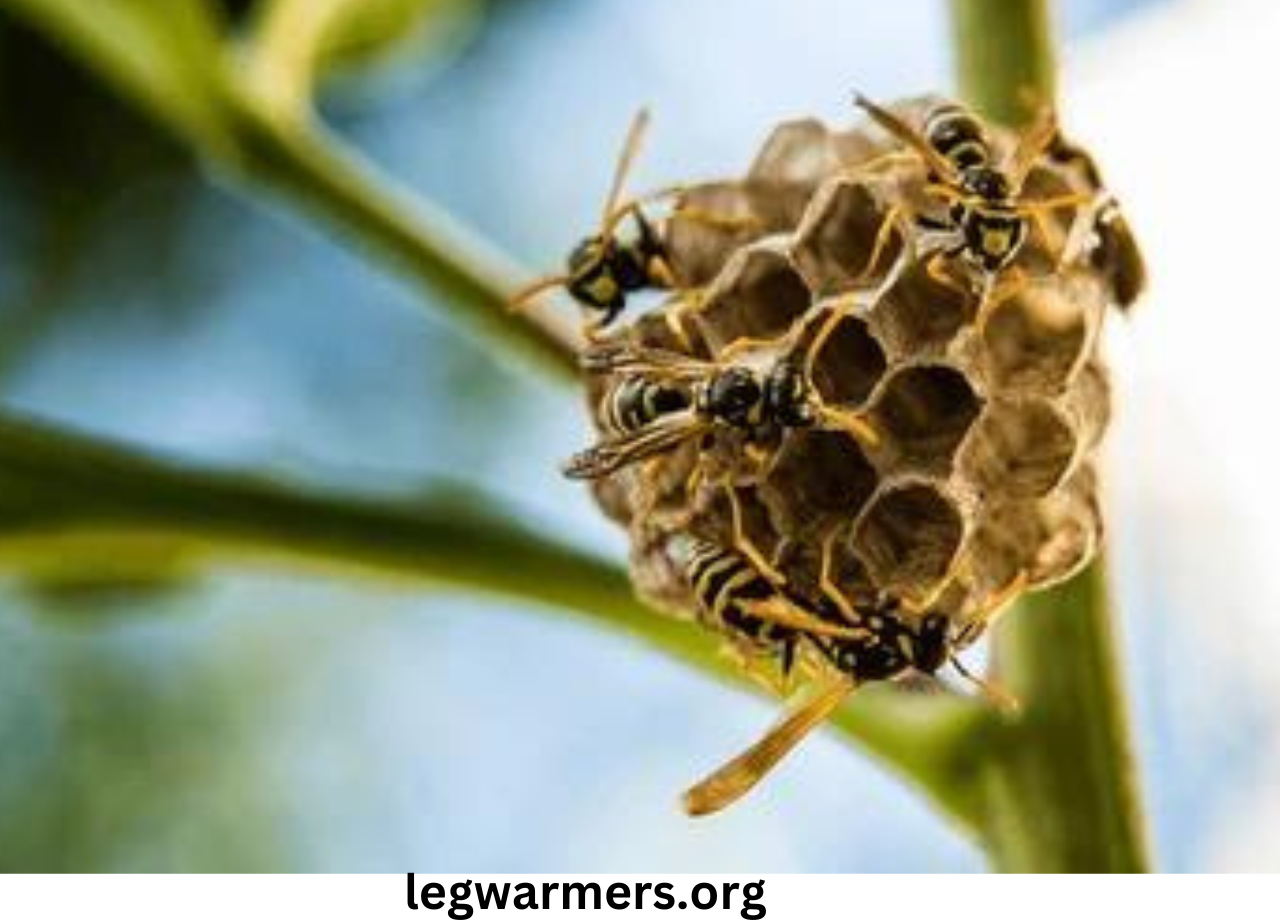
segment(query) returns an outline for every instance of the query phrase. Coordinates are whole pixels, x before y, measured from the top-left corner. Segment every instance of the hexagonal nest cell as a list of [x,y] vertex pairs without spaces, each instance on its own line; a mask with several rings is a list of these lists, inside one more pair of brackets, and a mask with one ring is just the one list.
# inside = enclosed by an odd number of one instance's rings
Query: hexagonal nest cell
[[894,466],[920,470],[937,471],[949,468],[956,452],[983,406],[962,371],[946,364],[908,367],[894,372],[884,382],[875,395],[871,410],[871,423],[884,443],[886,453],[892,453]]
[[1077,452],[1078,438],[1069,421],[1056,406],[1038,399],[1023,401],[992,400],[986,407],[965,446],[961,466],[982,495],[996,493],[1015,498],[1035,498],[1045,495],[1059,485],[1071,467]]
[[877,474],[856,441],[846,433],[837,431],[808,430],[793,432],[782,446],[776,462],[759,493],[777,530],[793,539],[802,540],[824,532],[835,522],[853,520],[877,488]]
[[882,206],[880,196],[868,182],[847,178],[836,178],[823,185],[815,195],[795,235],[791,253],[798,267],[814,291],[823,296],[843,293],[860,285],[865,286],[880,277],[897,261],[903,250],[902,236],[894,224],[888,223],[888,213]]
[[990,357],[990,371],[994,385],[1007,388],[1052,393],[1061,392],[1087,354],[1093,325],[1088,302],[1082,303],[1079,292],[1066,291],[1061,284],[1028,284],[1016,294],[991,308],[982,331],[982,339]]
[[811,190],[840,167],[840,155],[830,131],[819,119],[804,118],[780,123],[766,138],[748,172],[749,180],[802,185]]
[[950,570],[964,540],[965,526],[959,508],[934,485],[921,481],[896,485],[881,491],[863,513],[853,530],[850,545],[880,589],[896,596],[917,599],[926,597],[939,586]]
[[876,333],[895,357],[918,360],[925,355],[944,355],[948,346],[976,315],[977,305],[972,296],[966,295],[963,279],[958,278],[945,282],[931,274],[926,261],[911,263],[871,310],[871,324]]
[[710,182],[687,189],[664,225],[664,242],[676,277],[688,288],[700,288],[712,282],[732,255],[744,246],[769,236],[789,231],[800,221],[812,193],[808,186],[774,182]]
[[776,245],[762,241],[738,252],[730,261],[709,291],[702,307],[694,316],[694,321],[711,347],[718,351],[741,339],[773,339],[783,335],[810,309],[811,294],[791,263]]
[[[810,335],[806,336],[804,345],[818,349],[813,355],[812,382],[820,398],[829,406],[853,409],[861,407],[881,380],[888,367],[885,353],[871,332],[866,321],[854,314],[847,304],[829,302],[815,307],[809,323]],[[820,344],[814,340],[837,309],[844,313]]]

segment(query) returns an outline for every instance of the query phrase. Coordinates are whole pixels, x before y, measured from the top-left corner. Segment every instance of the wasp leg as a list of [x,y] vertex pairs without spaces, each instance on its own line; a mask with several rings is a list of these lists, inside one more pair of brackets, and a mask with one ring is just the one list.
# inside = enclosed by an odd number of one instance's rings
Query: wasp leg
[[686,318],[688,314],[695,314],[701,311],[704,303],[700,290],[690,290],[683,293],[675,303],[664,310],[662,315],[665,323],[670,331],[679,341],[684,351],[693,351],[693,342],[689,335]]
[[807,347],[804,362],[804,374],[807,381],[812,384],[813,371],[817,356],[821,351],[839,323],[851,315],[857,307],[856,297],[851,294],[843,298],[840,303],[835,306]]
[[980,618],[986,623],[997,614],[1025,590],[1029,579],[1024,569],[1007,585],[1000,589],[993,598],[988,599],[982,610]]
[[601,315],[592,318],[583,322],[583,334],[589,343],[597,343],[605,338],[605,330],[621,313],[625,308],[625,300],[620,297],[605,306]]
[[836,585],[831,573],[834,543],[839,531],[833,529],[830,534],[823,539],[820,564],[819,590],[836,608],[847,621],[856,625],[861,623],[861,619],[856,610],[854,605]]
[[871,421],[868,414],[822,405],[818,405],[817,410],[823,429],[843,431],[861,444],[873,448],[881,444],[881,438],[878,430]]
[[886,215],[877,231],[870,255],[862,270],[853,280],[852,286],[857,287],[866,282],[873,274],[890,243],[892,235],[896,230],[900,238],[903,251],[898,258],[902,259],[910,247],[912,236],[906,208],[901,205],[894,205]]
[[829,622],[803,608],[779,594],[769,598],[740,601],[738,605],[743,613],[767,623],[798,631],[808,635],[847,639],[863,639],[871,635],[868,630]]
[[729,504],[733,531],[732,546],[742,555],[768,580],[777,586],[786,586],[787,578],[771,564],[745,533],[741,503],[734,486],[726,483],[723,488]]
[[1009,714],[1016,714],[1021,708],[1020,700],[993,680],[981,678],[969,671],[957,657],[951,656],[950,661],[951,665],[962,678],[976,688],[989,704],[1002,712]]
[[960,293],[967,298],[973,293],[972,288],[956,280],[954,276],[947,270],[951,261],[961,254],[963,250],[963,244],[956,244],[949,247],[940,249],[931,255],[926,264],[926,275],[933,281],[941,286],[949,288]]

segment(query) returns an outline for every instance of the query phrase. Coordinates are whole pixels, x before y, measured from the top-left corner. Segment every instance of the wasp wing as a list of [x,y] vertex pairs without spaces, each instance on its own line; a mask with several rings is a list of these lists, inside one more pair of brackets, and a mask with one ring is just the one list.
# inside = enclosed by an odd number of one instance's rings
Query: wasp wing
[[851,681],[841,680],[824,689],[819,695],[788,712],[762,739],[686,791],[682,799],[683,808],[691,816],[701,816],[716,812],[735,802],[753,788],[805,737],[828,717],[855,687]]
[[573,479],[596,479],[607,476],[628,465],[671,449],[706,430],[708,424],[693,412],[683,412],[666,417],[629,434],[611,438],[572,456],[563,466],[564,475]]
[[716,364],[688,357],[680,353],[653,348],[638,347],[626,344],[605,344],[593,346],[582,354],[580,364],[584,370],[594,373],[632,373],[656,376],[693,377],[707,376],[717,369]]

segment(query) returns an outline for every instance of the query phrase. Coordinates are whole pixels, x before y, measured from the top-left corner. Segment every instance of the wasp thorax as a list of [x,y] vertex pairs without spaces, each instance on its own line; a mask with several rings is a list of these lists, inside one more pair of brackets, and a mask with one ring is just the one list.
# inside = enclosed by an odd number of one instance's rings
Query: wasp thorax
[[806,427],[815,423],[816,415],[811,401],[811,388],[801,368],[789,361],[784,360],[778,362],[770,372],[765,382],[764,397],[766,414],[778,424],[784,427]]

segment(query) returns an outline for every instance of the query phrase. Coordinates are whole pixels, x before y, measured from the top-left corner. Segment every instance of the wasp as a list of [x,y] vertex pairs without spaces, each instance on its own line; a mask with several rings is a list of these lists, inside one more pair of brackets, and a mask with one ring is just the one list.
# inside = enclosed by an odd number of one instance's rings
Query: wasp
[[[956,655],[979,637],[994,614],[1023,589],[1025,582],[1020,578],[987,605],[981,614],[961,625],[940,611],[921,611],[909,621],[902,606],[892,598],[865,605],[832,604],[837,598],[829,593],[809,611],[793,598],[786,603],[822,623],[843,622],[848,628],[839,632],[800,629],[798,633],[787,624],[770,626],[772,638],[785,649],[784,668],[795,658],[794,645],[802,640],[813,647],[835,676],[816,683],[814,692],[789,710],[761,739],[687,790],[681,801],[688,815],[701,816],[722,810],[749,792],[806,736],[825,721],[854,690],[870,682],[890,680],[911,672],[932,676],[949,663],[964,680],[974,684],[993,705],[1005,710],[1016,708],[1016,702],[1001,689],[970,673]],[[766,582],[761,586],[743,579],[742,588],[751,587],[752,596],[762,594],[766,588],[778,590]],[[757,608],[746,608],[747,617]],[[734,601],[721,601],[728,608]]]
[[[573,479],[600,479],[641,461],[661,455],[719,430],[743,436],[746,456],[766,470],[778,455],[776,449],[784,432],[821,425],[842,430],[865,444],[874,445],[880,440],[873,426],[862,415],[825,406],[799,363],[786,352],[755,366],[744,361],[720,363],[698,360],[670,351],[619,344],[600,344],[586,351],[581,362],[589,373],[614,375],[616,379],[604,395],[597,416],[604,433],[601,441],[569,458],[562,470]],[[731,516],[734,547],[777,585],[785,583],[786,579],[747,536],[736,482],[731,476],[718,483]],[[685,487],[691,493],[706,481],[708,457],[701,455]]]
[[[858,623],[842,635],[788,631],[786,627],[771,627],[784,632],[787,641],[793,644],[802,640],[811,644],[836,673],[835,679],[822,682],[812,696],[793,708],[756,743],[687,790],[681,800],[686,812],[695,817],[720,811],[746,794],[813,730],[826,720],[854,689],[869,682],[892,679],[913,670],[932,675],[950,660],[949,621],[943,615],[927,615],[918,626],[909,625],[886,605],[860,611]],[[828,615],[808,614],[824,624]]]
[[[1088,209],[1079,225],[1085,231],[1093,236],[1093,247],[1089,255],[1091,265],[1110,279],[1116,305],[1123,311],[1130,310],[1146,286],[1147,273],[1143,256],[1128,221],[1115,198],[1108,193],[1101,193]],[[1050,145],[1047,156],[1055,163],[1076,170],[1090,187],[1101,191],[1105,185],[1100,169],[1087,151],[1059,134]],[[1063,250],[1070,251],[1076,241],[1069,241]],[[1086,241],[1078,241],[1078,248],[1086,249]],[[1072,259],[1064,255],[1065,263]]]
[[[657,230],[642,211],[643,204],[679,194],[681,190],[674,187],[640,198],[622,201],[625,182],[641,146],[649,121],[648,110],[641,109],[633,119],[617,162],[596,232],[582,240],[569,254],[565,273],[540,279],[520,290],[511,299],[512,308],[518,308],[545,290],[561,286],[586,310],[600,314],[588,327],[593,332],[608,326],[625,308],[628,295],[646,289],[670,289],[675,287],[675,279],[666,248]],[[619,226],[629,216],[633,219],[636,233],[633,239],[624,242],[617,234]]]
[[[1029,236],[1031,221],[1056,210],[1085,204],[1093,195],[1073,193],[1032,201],[1023,197],[1023,188],[1033,169],[1059,137],[1056,117],[1049,108],[1022,136],[1005,161],[997,164],[992,144],[980,120],[966,108],[954,102],[939,103],[924,116],[922,129],[915,129],[898,116],[858,94],[854,101],[871,119],[920,156],[928,171],[926,193],[942,199],[949,205],[943,217],[918,215],[914,221],[930,241],[926,248],[937,250],[929,264],[930,275],[945,283],[950,283],[940,272],[940,259],[960,258],[977,273],[986,302],[999,275],[1013,264]],[[872,268],[887,240],[887,229],[900,225],[900,214],[891,213],[872,253]]]
[[718,363],[694,359],[675,352],[624,345],[602,345],[587,351],[582,362],[587,372],[615,374],[619,379],[604,396],[600,417],[606,434],[599,443],[571,457],[563,469],[569,478],[598,479],[636,462],[659,454],[720,427],[744,433],[753,440],[766,440],[785,430],[811,427],[819,423],[837,425],[867,444],[877,444],[879,435],[863,417],[824,406],[801,365],[786,353],[757,368],[744,362]]

